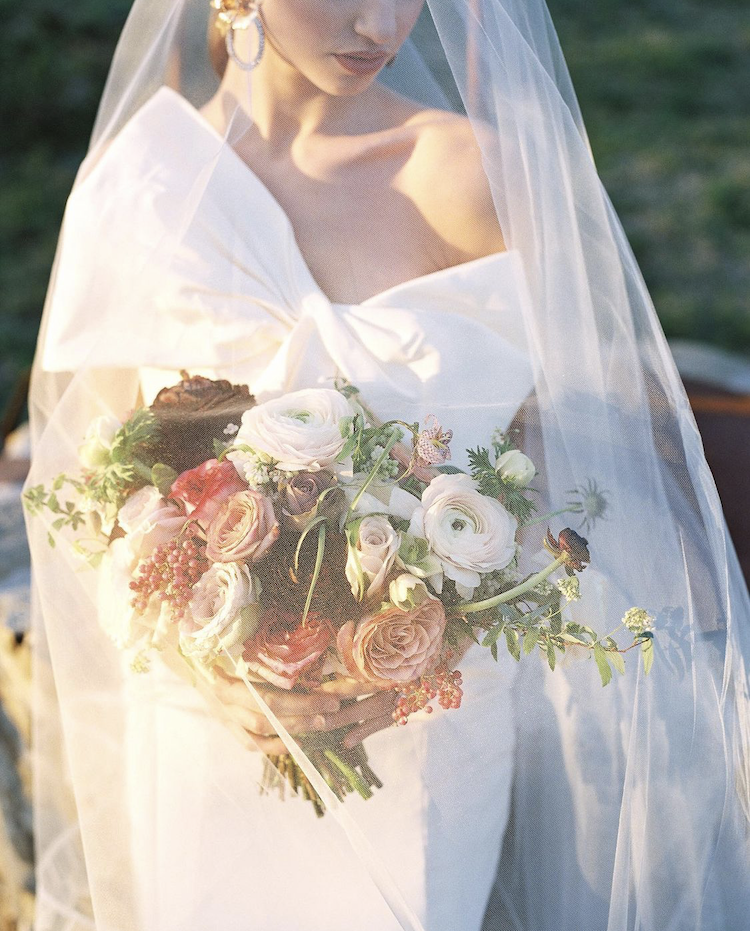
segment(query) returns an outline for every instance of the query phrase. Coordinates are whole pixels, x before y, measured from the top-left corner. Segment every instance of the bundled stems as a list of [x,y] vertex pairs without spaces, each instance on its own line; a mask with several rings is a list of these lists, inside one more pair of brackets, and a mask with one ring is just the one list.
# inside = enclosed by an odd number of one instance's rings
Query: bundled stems
[[[359,744],[352,748],[344,748],[340,741],[347,730],[338,730],[322,738],[318,734],[298,735],[296,739],[305,753],[336,797],[342,802],[347,794],[355,792],[365,799],[372,798],[373,789],[382,788],[382,783],[370,767],[363,745]],[[261,792],[277,789],[283,798],[287,785],[294,793],[311,803],[317,816],[322,817],[325,812],[325,806],[317,791],[289,753],[266,757]]]

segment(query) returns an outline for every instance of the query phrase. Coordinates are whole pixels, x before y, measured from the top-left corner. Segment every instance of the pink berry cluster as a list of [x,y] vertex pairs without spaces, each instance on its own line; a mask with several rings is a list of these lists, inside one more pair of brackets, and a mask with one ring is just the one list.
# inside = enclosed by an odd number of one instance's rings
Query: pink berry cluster
[[406,724],[411,714],[423,709],[429,714],[434,710],[428,703],[438,697],[438,702],[443,709],[456,709],[460,707],[463,694],[461,687],[462,677],[459,670],[450,670],[442,664],[432,673],[404,686],[392,715],[395,723],[401,725]]
[[129,584],[134,593],[131,603],[137,612],[144,613],[152,596],[156,595],[160,601],[168,603],[172,610],[173,620],[178,621],[185,615],[185,607],[192,597],[192,588],[210,565],[205,557],[205,542],[198,537],[186,535],[182,538],[178,537],[157,547],[152,553],[139,564],[137,577]]

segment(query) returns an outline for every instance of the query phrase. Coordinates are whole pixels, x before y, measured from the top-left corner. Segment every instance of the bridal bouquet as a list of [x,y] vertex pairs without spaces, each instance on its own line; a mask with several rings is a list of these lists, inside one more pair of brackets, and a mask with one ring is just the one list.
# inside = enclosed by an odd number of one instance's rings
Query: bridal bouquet
[[[341,676],[397,695],[393,721],[401,726],[416,712],[431,713],[434,699],[444,709],[459,708],[463,692],[457,661],[472,640],[489,649],[496,659],[501,642],[515,659],[535,651],[553,668],[568,650],[593,655],[605,686],[615,670],[624,673],[624,652],[639,646],[647,673],[653,657],[652,617],[638,607],[628,611],[620,624],[633,633],[633,642],[622,650],[614,639],[566,616],[566,606],[580,597],[578,576],[591,561],[587,541],[570,527],[546,535],[547,564],[529,575],[519,571],[519,528],[570,512],[592,521],[606,509],[606,495],[591,481],[551,516],[534,517],[534,464],[501,432],[468,453],[470,473],[449,465],[452,433],[429,414],[425,423],[379,422],[353,385],[295,391],[259,404],[244,386],[184,374],[180,384],[162,390],[150,407],[137,409],[122,422],[108,416],[94,419],[80,448],[81,471],[27,491],[25,504],[32,513],[51,512],[50,545],[63,530],[78,553],[98,568],[103,596],[100,622],[119,649],[130,651],[133,671],[147,672],[152,651],[175,648],[191,668],[210,679],[216,674],[301,692]],[[294,735],[337,796],[353,790],[368,798],[380,784],[361,747],[343,748],[344,728],[327,733]],[[269,760],[322,813],[320,798],[295,762],[287,754]]]

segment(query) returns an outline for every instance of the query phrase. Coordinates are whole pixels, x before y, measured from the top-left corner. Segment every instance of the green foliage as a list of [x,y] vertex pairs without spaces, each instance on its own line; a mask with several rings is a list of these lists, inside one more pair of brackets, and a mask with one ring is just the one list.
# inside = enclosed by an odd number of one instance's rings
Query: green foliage
[[503,481],[495,470],[494,461],[491,457],[489,449],[482,447],[467,450],[469,464],[472,475],[476,482],[481,493],[488,496],[499,499],[505,508],[518,519],[519,523],[526,523],[536,509],[535,505],[529,500],[522,491]]
[[612,672],[607,659],[607,655],[602,645],[598,643],[593,646],[594,657],[601,676],[603,686],[606,686],[610,681],[612,677]]
[[641,642],[641,649],[644,667],[644,673],[646,676],[650,672],[653,662],[654,652],[652,635],[650,633],[644,635],[645,639]]

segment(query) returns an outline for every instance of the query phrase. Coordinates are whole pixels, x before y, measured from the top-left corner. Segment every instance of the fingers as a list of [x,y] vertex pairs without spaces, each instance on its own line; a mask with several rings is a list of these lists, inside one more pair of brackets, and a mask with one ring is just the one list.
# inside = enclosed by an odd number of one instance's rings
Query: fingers
[[353,698],[399,687],[399,683],[385,681],[381,684],[365,683],[349,677],[341,677],[325,682],[315,691],[322,693],[339,696],[343,698]]
[[[318,713],[332,713],[339,710],[341,702],[334,694],[321,694],[315,691],[307,693],[288,692],[258,683],[253,683],[258,693],[274,715],[310,715]],[[252,712],[263,713],[255,698],[242,680],[217,676],[214,686],[215,693],[224,703],[242,707]]]
[[325,730],[330,730],[359,722],[365,722],[378,717],[391,714],[396,704],[397,696],[395,692],[389,691],[359,700],[341,709],[338,713],[325,716]]
[[259,751],[271,756],[287,754],[289,751],[280,738],[276,737],[267,737],[251,733],[250,735]]
[[367,737],[394,724],[394,722],[391,714],[387,714],[362,723],[351,729],[342,741],[343,746],[350,749],[362,741]]

